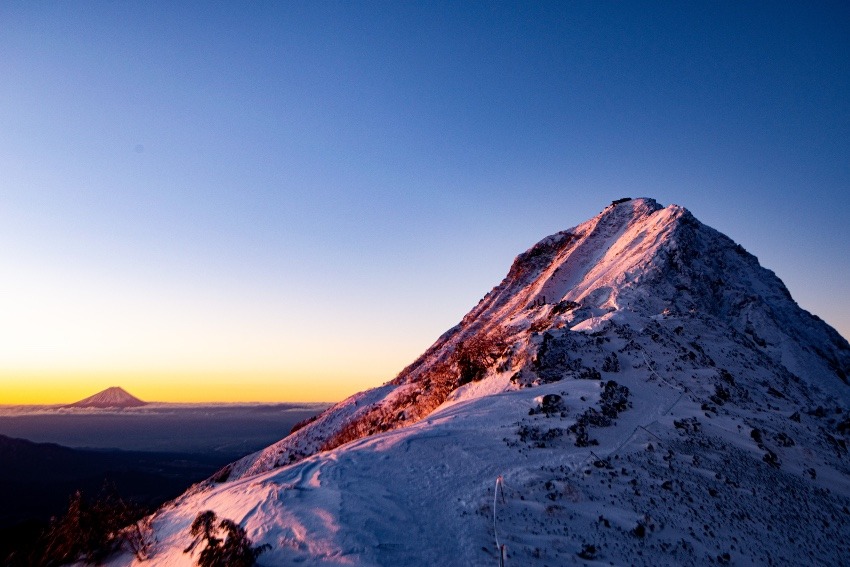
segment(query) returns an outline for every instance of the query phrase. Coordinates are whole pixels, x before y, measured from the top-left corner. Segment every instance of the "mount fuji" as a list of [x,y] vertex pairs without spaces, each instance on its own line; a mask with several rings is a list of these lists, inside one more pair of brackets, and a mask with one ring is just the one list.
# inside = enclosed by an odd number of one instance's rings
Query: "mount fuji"
[[[796,304],[782,282],[742,247],[677,205],[663,206],[651,199],[620,199],[585,223],[546,238],[517,257],[504,280],[395,379],[338,403],[275,444],[229,465],[155,513],[147,524],[148,558],[155,565],[192,565],[197,559],[189,527],[200,512],[210,510],[243,526],[254,543],[271,546],[259,559],[260,565],[545,565],[842,564],[850,553],[850,345],[838,332]],[[112,558],[111,565],[135,565],[139,560],[128,552]]]
[[147,405],[147,403],[135,397],[119,387],[109,387],[101,392],[64,407],[71,408],[88,408],[111,409],[137,407]]

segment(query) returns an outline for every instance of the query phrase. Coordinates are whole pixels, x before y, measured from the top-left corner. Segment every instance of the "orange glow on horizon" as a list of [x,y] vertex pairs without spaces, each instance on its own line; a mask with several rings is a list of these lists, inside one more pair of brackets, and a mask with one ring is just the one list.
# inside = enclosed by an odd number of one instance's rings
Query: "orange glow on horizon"
[[6,372],[0,372],[0,405],[44,405],[72,403],[113,386],[119,386],[137,398],[149,402],[193,403],[280,402],[335,402],[359,391],[380,385],[383,381],[362,377],[321,375],[297,376],[273,373],[253,372],[238,373],[234,372],[208,373],[182,372],[97,372],[93,373],[75,372]]

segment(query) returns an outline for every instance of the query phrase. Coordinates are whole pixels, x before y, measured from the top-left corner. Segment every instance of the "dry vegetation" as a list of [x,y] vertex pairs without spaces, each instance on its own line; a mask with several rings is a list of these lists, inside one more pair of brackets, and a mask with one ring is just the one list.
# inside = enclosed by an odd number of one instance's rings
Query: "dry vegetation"
[[445,360],[437,363],[408,388],[404,389],[397,395],[379,404],[346,425],[322,446],[320,450],[329,450],[354,440],[400,427],[422,419],[443,403],[453,391],[466,384],[483,379],[505,354],[508,347],[508,336],[500,326],[487,332],[479,332],[458,343]]

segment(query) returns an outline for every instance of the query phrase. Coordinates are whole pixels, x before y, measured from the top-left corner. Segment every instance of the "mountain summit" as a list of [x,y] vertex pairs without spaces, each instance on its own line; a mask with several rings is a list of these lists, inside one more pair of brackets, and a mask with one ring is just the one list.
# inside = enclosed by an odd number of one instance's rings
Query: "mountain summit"
[[123,408],[138,407],[147,405],[147,403],[133,396],[120,387],[109,387],[101,392],[64,407],[75,408],[99,408],[103,409],[110,408]]
[[[517,257],[504,280],[394,380],[341,402],[270,447],[233,463],[153,516],[152,557],[163,564],[180,563],[191,540],[188,525],[206,509],[241,523],[255,542],[272,546],[262,560],[271,564],[360,565],[539,565],[584,562],[649,565],[841,563],[850,551],[846,536],[850,527],[850,343],[824,322],[799,307],[781,281],[739,245],[674,204],[665,208],[652,199],[619,199],[587,222],[546,238]],[[114,564],[129,564],[128,555]]]

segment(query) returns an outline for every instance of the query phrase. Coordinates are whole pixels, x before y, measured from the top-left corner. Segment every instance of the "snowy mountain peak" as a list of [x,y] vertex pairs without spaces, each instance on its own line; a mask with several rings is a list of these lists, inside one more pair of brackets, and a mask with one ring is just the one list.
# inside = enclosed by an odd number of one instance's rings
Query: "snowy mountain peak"
[[387,565],[464,564],[561,565],[579,561],[642,565],[843,563],[850,550],[845,537],[850,530],[850,344],[832,328],[797,305],[781,281],[740,246],[677,205],[664,207],[651,199],[619,199],[586,222],[543,239],[516,258],[504,280],[392,381],[344,400],[268,448],[233,463],[155,515],[153,556],[159,564],[182,564],[191,536],[187,530],[196,514],[209,509],[244,525],[255,542],[273,546],[263,560],[270,564]]
[[[446,402],[495,393],[541,381],[534,367],[544,335],[598,334],[612,329],[643,328],[680,317],[683,329],[690,320],[702,320],[748,348],[755,346],[759,357],[769,357],[789,375],[804,375],[816,368],[830,378],[816,386],[837,395],[846,395],[846,382],[850,373],[850,350],[845,339],[825,323],[798,307],[780,280],[731,239],[698,221],[688,210],[675,204],[665,207],[650,198],[618,199],[596,216],[572,228],[544,238],[515,259],[505,279],[479,302],[463,319],[390,382],[381,387],[358,394],[327,410],[319,419],[266,450],[232,465],[231,478],[255,474],[371,434],[414,424]],[[787,349],[788,342],[799,343],[800,349]]]
[[109,387],[103,391],[64,407],[75,408],[124,408],[144,406],[148,403],[133,396],[120,387]]

